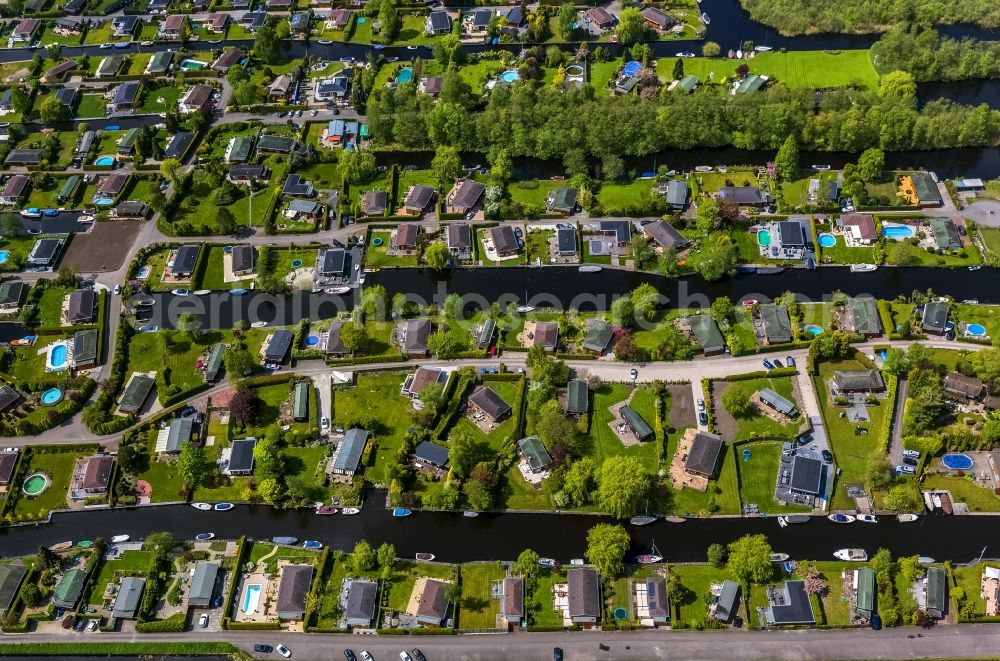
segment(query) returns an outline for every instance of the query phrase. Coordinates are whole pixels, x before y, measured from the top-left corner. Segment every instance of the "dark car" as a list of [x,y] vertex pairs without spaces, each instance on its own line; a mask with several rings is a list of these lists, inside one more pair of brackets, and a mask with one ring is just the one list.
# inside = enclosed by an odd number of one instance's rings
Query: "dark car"
[[824,462],[829,463],[833,463],[833,457],[832,453],[828,450],[823,449],[821,453],[822,459],[823,457]]
[[776,368],[782,368],[783,366],[782,362],[779,359],[775,358],[772,362]]
[[187,417],[195,413],[197,409],[190,405],[183,408],[180,412],[181,417]]
[[877,631],[882,629],[882,624],[880,615],[876,614],[873,614],[870,621],[870,629]]
[[795,367],[796,365],[795,359],[790,355],[786,357],[786,365],[789,367]]
[[917,466],[918,460],[912,457],[904,456],[902,459],[903,463],[912,466]]
[[427,661],[425,655],[418,649],[413,649],[411,652],[411,656],[413,657],[414,661]]
[[698,413],[698,417],[699,423],[700,424],[704,426],[708,424],[708,420],[706,412],[703,411]]
[[264,644],[255,644],[253,648],[254,651],[260,653],[272,653],[274,648],[270,645]]
[[563,650],[558,647],[553,647],[553,661],[563,661]]
[[813,442],[814,438],[811,434],[804,434],[797,439],[797,445],[802,446],[808,445]]
[[345,651],[344,649],[344,654],[345,658],[349,661],[357,661],[357,658],[354,652],[350,649],[346,649]]

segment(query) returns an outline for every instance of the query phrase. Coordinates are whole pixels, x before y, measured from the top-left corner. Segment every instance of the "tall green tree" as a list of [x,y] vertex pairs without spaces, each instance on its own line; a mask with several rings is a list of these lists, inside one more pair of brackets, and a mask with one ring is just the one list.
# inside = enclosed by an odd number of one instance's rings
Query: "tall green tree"
[[858,162],[858,171],[862,178],[867,181],[871,181],[877,178],[885,166],[885,155],[883,150],[879,148],[868,148],[860,156]]
[[401,26],[401,20],[394,0],[382,0],[379,11],[379,20],[383,35],[387,41],[392,41],[398,33]]
[[646,30],[644,21],[639,10],[634,7],[624,7],[619,14],[619,21],[615,31],[620,43],[625,44],[632,44],[638,42],[645,36]]
[[429,244],[423,253],[423,261],[431,268],[438,271],[446,269],[450,264],[452,259],[452,255],[444,241],[438,240]]
[[436,150],[431,163],[431,168],[440,183],[453,182],[461,173],[461,159],[458,150],[454,147],[446,145],[440,145]]
[[682,58],[676,58],[673,69],[672,78],[675,80],[679,80],[683,78],[685,74],[684,67],[684,63]]
[[786,181],[794,179],[798,172],[799,168],[799,146],[797,137],[793,134],[789,134],[779,149],[775,158],[775,168],[779,179]]
[[183,482],[185,490],[191,491],[200,483],[207,470],[206,456],[202,445],[191,442],[185,442],[182,446],[179,458],[176,465],[176,469]]
[[266,64],[273,64],[278,61],[280,54],[280,43],[276,31],[273,19],[268,18],[261,27],[257,30],[254,41],[254,55]]
[[729,555],[727,563],[727,569],[746,589],[752,584],[761,584],[771,580],[774,574],[774,568],[770,558],[772,550],[765,535],[761,534],[746,535],[729,544]]
[[575,5],[571,3],[564,3],[560,8],[557,19],[559,36],[565,41],[569,41],[574,38],[578,19]]
[[598,490],[598,501],[600,508],[615,518],[626,518],[636,514],[642,508],[650,488],[650,477],[641,461],[637,457],[620,455],[608,457],[601,466]]
[[599,524],[588,531],[586,556],[587,560],[598,569],[605,581],[609,581],[620,576],[624,568],[624,556],[630,546],[630,538],[626,530],[621,525]]

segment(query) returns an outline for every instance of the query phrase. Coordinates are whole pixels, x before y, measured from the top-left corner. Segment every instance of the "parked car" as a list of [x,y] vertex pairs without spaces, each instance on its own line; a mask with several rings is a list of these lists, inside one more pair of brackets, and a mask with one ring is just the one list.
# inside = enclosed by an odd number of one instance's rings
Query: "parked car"
[[413,661],[412,657],[411,657],[407,651],[404,650],[399,652],[399,657],[401,661]]
[[292,655],[291,650],[282,644],[278,644],[275,649],[281,655],[286,658],[290,658]]
[[915,475],[916,472],[915,467],[907,465],[900,465],[896,467],[896,473],[899,474]]
[[786,357],[786,365],[789,367],[795,367],[796,365],[795,359],[790,355]]
[[701,411],[698,415],[699,424],[703,426],[707,426],[708,422],[707,414],[705,411]]
[[700,398],[699,397],[696,401],[698,411],[705,411],[706,409],[705,403],[704,399]]
[[357,661],[357,657],[351,649],[346,649],[345,651],[344,649],[344,654],[345,658],[349,661]]
[[414,649],[410,652],[412,656],[415,661],[427,661],[425,655],[418,649]]
[[198,410],[193,406],[187,405],[189,406],[184,407],[180,412],[181,417],[187,417],[195,413]]
[[814,437],[810,434],[807,433],[800,436],[797,440],[797,445],[802,446],[808,445],[814,441]]
[[513,230],[515,236],[519,238],[523,236],[523,232],[521,228],[516,226]]
[[833,457],[832,453],[828,450],[824,449],[821,453],[824,462],[829,464],[833,462]]
[[259,653],[270,653],[274,651],[273,646],[259,643],[254,645],[253,650]]
[[374,657],[366,650],[362,650],[361,655],[363,661],[374,661]]
[[905,456],[901,459],[905,465],[912,466],[917,466],[918,463],[918,459],[909,456]]
[[775,358],[772,362],[776,368],[782,368],[783,366],[782,362],[779,359]]
[[563,661],[563,650],[559,647],[553,647],[553,661]]
[[87,621],[83,619],[79,619],[74,626],[75,631],[81,632],[86,628]]
[[768,370],[774,369],[775,365],[770,361],[766,359],[765,358],[762,362],[763,366]]
[[921,454],[919,451],[909,449],[905,449],[901,452],[904,457],[908,457],[918,459],[920,458]]
[[90,620],[88,625],[87,626],[87,630],[91,632],[95,631],[98,627],[99,621],[97,620]]

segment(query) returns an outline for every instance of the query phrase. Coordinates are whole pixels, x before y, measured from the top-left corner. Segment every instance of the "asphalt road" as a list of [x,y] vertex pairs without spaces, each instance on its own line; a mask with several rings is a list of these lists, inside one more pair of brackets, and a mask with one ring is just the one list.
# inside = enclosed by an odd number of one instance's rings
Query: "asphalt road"
[[[397,660],[400,650],[419,648],[430,661],[524,661],[552,659],[553,646],[561,647],[566,661],[677,659],[721,661],[729,659],[743,661],[751,659],[854,659],[965,658],[995,657],[1000,645],[1000,624],[971,624],[956,626],[940,626],[926,630],[910,627],[873,631],[869,629],[813,630],[768,632],[712,631],[564,632],[499,635],[433,636],[354,636],[242,631],[225,632],[222,639],[249,651],[257,641],[272,645],[281,642],[290,648],[294,659],[332,661],[343,658],[343,650],[349,648],[359,655],[366,648],[377,661]],[[220,639],[214,633],[192,631],[183,634],[149,635],[122,633],[9,635],[0,636],[0,642],[65,642],[69,640],[108,641],[175,642],[187,640],[208,641]],[[276,653],[260,657],[279,659]]]

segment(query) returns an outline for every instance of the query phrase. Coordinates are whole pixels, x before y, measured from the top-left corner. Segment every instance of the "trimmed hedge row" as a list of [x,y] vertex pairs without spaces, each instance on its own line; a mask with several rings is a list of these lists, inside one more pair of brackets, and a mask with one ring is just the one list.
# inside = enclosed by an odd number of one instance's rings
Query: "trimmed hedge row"
[[175,633],[185,631],[187,620],[186,613],[177,613],[163,620],[155,620],[143,622],[137,622],[135,626],[135,630],[140,633]]
[[890,446],[895,414],[895,409],[898,387],[898,377],[895,375],[888,375],[886,379],[886,388],[888,395],[884,403],[887,409],[884,415],[884,421],[882,426],[879,431],[879,436],[877,440],[877,447],[881,447],[887,453]]
[[717,380],[730,382],[752,380],[763,378],[771,378],[797,375],[798,371],[796,367],[784,367],[765,371],[761,370],[742,374],[732,375]]
[[[238,581],[232,580],[227,591],[223,606],[223,612],[222,629],[229,629],[232,623],[229,616],[232,611],[232,607],[234,602],[236,589]],[[239,569],[242,565],[247,546],[246,543],[247,540],[245,534],[239,538],[234,560],[234,565],[235,570],[234,575],[239,573]]]
[[452,397],[448,399],[449,404],[441,414],[433,431],[433,437],[439,440],[454,420],[460,407],[461,401],[472,384],[473,380],[465,376],[459,376]]
[[372,364],[384,362],[406,362],[407,357],[399,353],[393,353],[374,356],[367,356],[343,359],[332,359],[326,361],[327,365],[332,366],[344,366],[366,364]]

